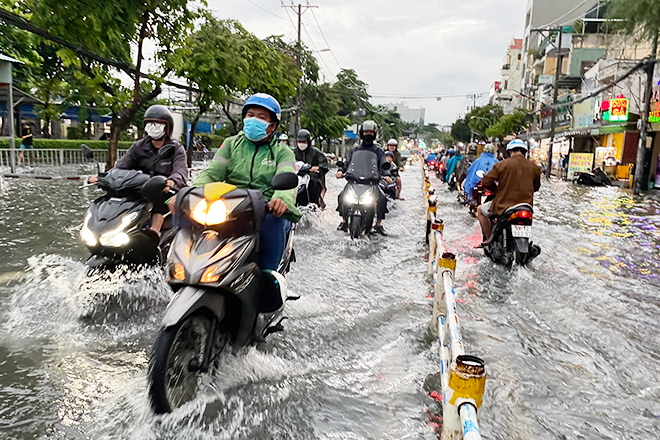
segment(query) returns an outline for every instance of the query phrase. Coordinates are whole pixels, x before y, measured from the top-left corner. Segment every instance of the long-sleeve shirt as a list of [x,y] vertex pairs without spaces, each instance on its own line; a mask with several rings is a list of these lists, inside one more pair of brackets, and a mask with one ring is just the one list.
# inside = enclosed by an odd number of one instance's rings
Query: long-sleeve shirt
[[319,173],[313,173],[314,174],[319,178],[325,175],[329,171],[329,167],[326,156],[317,148],[311,146],[304,150],[301,150],[297,148],[294,151],[296,161],[301,161],[308,164],[313,167],[318,165],[319,169]]
[[510,207],[519,204],[526,203],[533,206],[533,194],[540,189],[540,168],[522,155],[517,154],[494,165],[493,169],[482,179],[482,186],[490,190],[495,193],[495,198],[489,210],[494,214],[500,216]]
[[264,197],[268,200],[275,198],[281,199],[294,214],[288,218],[296,223],[300,218],[300,214],[296,207],[296,190],[269,190],[272,178],[277,174],[288,172],[295,172],[294,163],[295,158],[292,150],[287,146],[274,139],[263,145],[257,146],[246,137],[242,131],[237,135],[226,139],[207,168],[200,173],[193,183],[193,187],[201,187],[208,183],[217,182],[226,182],[242,189],[252,189],[264,191]]
[[[187,185],[188,176],[188,172],[186,152],[183,146],[175,140],[167,139],[160,149],[155,148],[152,144],[152,139],[147,136],[135,142],[126,153],[116,162],[115,167],[120,169],[137,170],[147,174],[164,176],[173,181],[178,188],[182,188]],[[173,148],[173,152],[166,154],[161,154],[171,148]]]

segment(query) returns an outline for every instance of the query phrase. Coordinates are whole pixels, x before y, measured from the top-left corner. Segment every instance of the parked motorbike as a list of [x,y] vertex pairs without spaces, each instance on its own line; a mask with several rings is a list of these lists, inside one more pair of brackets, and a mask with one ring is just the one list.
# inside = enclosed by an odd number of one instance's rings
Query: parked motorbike
[[[197,395],[205,377],[223,373],[217,369],[221,355],[260,340],[271,333],[282,330],[281,318],[286,300],[295,298],[288,297],[284,275],[288,272],[292,247],[292,232],[279,271],[261,270],[257,265],[260,227],[269,211],[262,191],[237,189],[234,185],[219,182],[206,185],[202,188],[186,188],[177,195],[175,211],[181,227],[172,244],[167,263],[170,284],[176,292],[165,312],[159,333],[155,341],[148,374],[151,406],[155,413],[167,413],[194,399]],[[281,173],[272,178],[270,190],[295,190],[299,181],[296,173]]]
[[587,173],[581,172],[576,175],[574,179],[574,183],[589,186],[611,186],[612,184],[610,178],[599,168],[593,169],[593,173]]
[[505,213],[500,217],[491,219],[493,227],[490,241],[484,247],[485,253],[493,262],[507,266],[514,264],[523,266],[529,263],[541,253],[541,247],[532,243],[532,232],[533,210],[531,205],[527,204],[518,204],[507,209]]
[[173,237],[170,219],[166,219],[161,236],[150,229],[152,203],[146,197],[153,189],[154,182],[163,180],[134,170],[124,170],[115,168],[100,176],[96,185],[107,193],[92,202],[86,212],[80,234],[82,239],[92,254],[85,264],[91,269],[101,267],[109,268],[122,264],[134,265],[147,264],[154,265],[163,263]]
[[[368,151],[355,151],[352,156],[352,161],[347,170],[345,177],[348,182],[342,192],[344,208],[341,214],[352,239],[356,239],[364,234],[368,234],[372,230],[377,205],[380,195],[379,183],[380,178],[376,153]],[[341,169],[345,164],[338,161],[338,165]],[[390,164],[386,162],[382,165],[389,168]]]

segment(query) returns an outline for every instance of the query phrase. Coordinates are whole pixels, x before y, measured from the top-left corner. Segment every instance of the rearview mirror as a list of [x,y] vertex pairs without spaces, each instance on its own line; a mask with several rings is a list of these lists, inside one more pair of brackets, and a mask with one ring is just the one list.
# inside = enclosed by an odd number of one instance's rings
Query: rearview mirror
[[392,167],[391,163],[386,161],[381,165],[381,169],[387,171],[389,171]]
[[156,199],[163,191],[167,185],[167,178],[163,176],[153,176],[144,184],[141,190],[142,196],[147,200],[152,201]]
[[93,151],[85,144],[81,144],[80,148],[81,148],[82,153],[86,160],[93,160],[94,158]]
[[336,164],[338,168],[342,168],[346,165],[345,164],[344,162],[340,160],[341,161],[337,161]]
[[288,190],[292,189],[297,188],[298,184],[298,178],[296,174],[292,172],[284,172],[286,173],[281,173],[274,176],[271,181],[271,189],[278,190]]

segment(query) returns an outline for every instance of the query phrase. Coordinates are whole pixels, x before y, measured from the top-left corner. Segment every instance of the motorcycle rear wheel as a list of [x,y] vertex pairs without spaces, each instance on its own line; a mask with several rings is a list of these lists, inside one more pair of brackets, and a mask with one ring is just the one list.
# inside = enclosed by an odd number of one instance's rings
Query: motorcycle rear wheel
[[[149,393],[152,409],[157,414],[168,413],[195,399],[199,393],[202,379],[206,375],[212,374],[213,361],[228,344],[229,338],[227,334],[221,334],[220,340],[213,340],[209,342],[209,338],[216,339],[217,332],[213,330],[213,317],[209,314],[201,312],[196,312],[186,318],[181,322],[174,326],[162,329],[159,333],[154,344],[154,350],[150,361],[149,376]],[[204,370],[201,367],[206,356],[210,356],[209,367]]]

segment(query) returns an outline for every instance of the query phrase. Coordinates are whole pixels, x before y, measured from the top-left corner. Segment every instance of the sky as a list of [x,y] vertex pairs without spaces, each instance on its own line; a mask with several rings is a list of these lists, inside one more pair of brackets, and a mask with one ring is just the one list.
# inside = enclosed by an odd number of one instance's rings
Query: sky
[[[513,37],[523,38],[526,0],[316,0],[308,4],[319,6],[303,14],[302,41],[313,51],[321,51],[316,55],[326,81],[334,82],[341,67],[354,69],[360,79],[367,83],[374,103],[406,102],[410,108],[424,107],[426,111],[426,123],[450,124],[461,114],[466,112],[468,101],[465,97],[447,98],[438,101],[435,96],[486,92],[477,104],[487,104],[488,92],[493,82],[499,80],[505,52]],[[297,36],[297,14],[290,9],[282,8],[282,1],[275,0],[207,0],[209,8],[220,18],[236,18],[250,31],[262,38],[272,35],[283,35],[286,41],[293,41]],[[375,96],[392,94],[410,96],[433,96],[429,99],[417,99]]]

